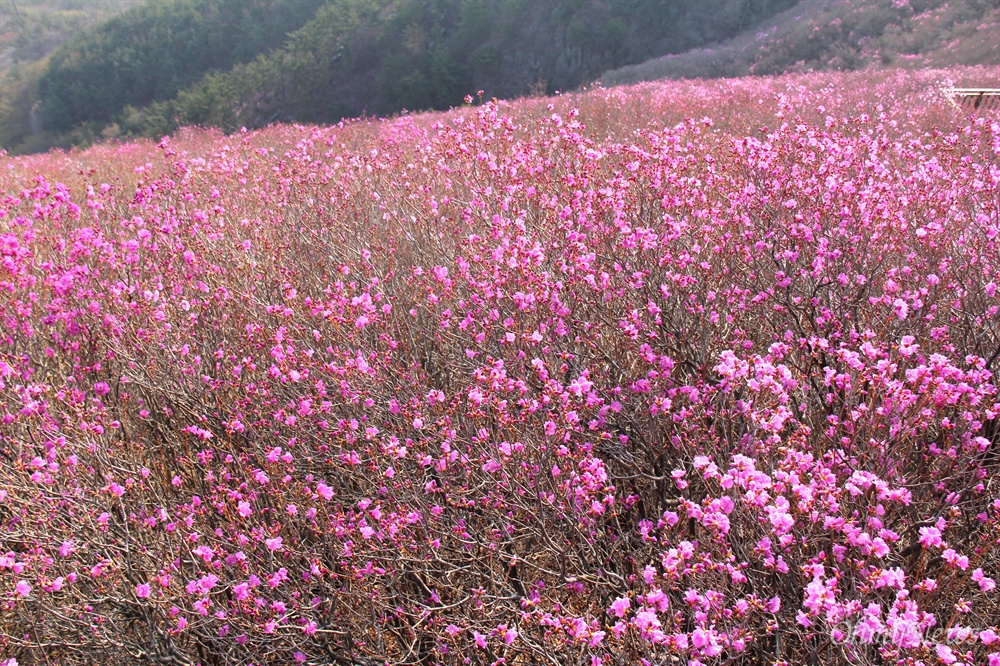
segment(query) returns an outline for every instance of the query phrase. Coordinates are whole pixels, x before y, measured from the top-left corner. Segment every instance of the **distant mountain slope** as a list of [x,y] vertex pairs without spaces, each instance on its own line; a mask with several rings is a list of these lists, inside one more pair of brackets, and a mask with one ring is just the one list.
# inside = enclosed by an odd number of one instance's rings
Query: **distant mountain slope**
[[16,65],[41,59],[76,36],[87,27],[103,22],[115,14],[139,4],[145,0],[0,0],[0,73],[6,72]]
[[[39,114],[52,145],[84,144],[102,136],[160,136],[184,125],[216,126],[228,131],[280,121],[327,123],[362,115],[389,115],[403,110],[446,109],[482,89],[487,97],[509,97],[574,89],[598,78],[606,85],[661,78],[738,76],[824,69],[1000,63],[1000,0],[252,0],[151,0],[87,31],[54,54],[38,84]],[[41,138],[28,147],[44,147]]]
[[10,148],[23,142],[32,133],[32,112],[37,101],[37,83],[43,72],[50,54],[86,29],[136,5],[144,0],[0,0],[0,148]]
[[143,105],[170,97],[211,70],[227,69],[283,44],[287,34],[311,19],[324,0],[154,0],[126,12],[87,32],[54,54],[39,84],[42,114],[49,130],[65,131],[87,121],[109,122],[128,104]]
[[490,96],[505,97],[577,87],[610,66],[643,60],[651,55],[698,46],[735,34],[797,1],[785,0],[332,0],[303,28],[292,35],[286,48],[224,74],[211,74],[170,101],[126,116],[122,125],[128,132],[154,134],[167,131],[177,123],[221,126],[226,129],[258,125],[275,118],[328,122],[366,113],[380,115],[459,104],[465,95],[482,89]]
[[805,0],[764,22],[761,26],[720,44],[656,58],[642,63],[609,71],[600,77],[604,86],[665,78],[735,77],[749,75],[815,70],[849,70],[873,67],[941,67],[953,65],[1000,64],[1000,0]]

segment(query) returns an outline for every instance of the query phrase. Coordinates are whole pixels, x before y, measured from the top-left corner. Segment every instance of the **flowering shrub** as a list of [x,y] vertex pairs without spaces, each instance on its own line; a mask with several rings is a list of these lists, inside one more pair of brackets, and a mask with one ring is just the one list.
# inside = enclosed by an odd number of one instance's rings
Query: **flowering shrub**
[[912,74],[819,75],[731,82],[661,84],[325,128],[290,126],[228,136],[191,130],[156,144],[103,145],[81,152],[1,159],[0,244],[0,647],[10,662],[216,664],[241,663],[793,663],[998,663],[998,436],[1000,125],[995,117],[965,117],[934,91],[944,72]]

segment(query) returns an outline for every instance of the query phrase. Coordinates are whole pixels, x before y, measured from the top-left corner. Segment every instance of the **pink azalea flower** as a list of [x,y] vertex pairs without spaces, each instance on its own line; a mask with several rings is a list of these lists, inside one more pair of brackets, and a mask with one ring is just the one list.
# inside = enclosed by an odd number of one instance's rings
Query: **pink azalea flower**
[[981,568],[976,568],[972,574],[972,580],[978,584],[982,592],[987,593],[992,591],[996,586],[995,581],[991,578],[986,576]]
[[615,600],[610,606],[609,610],[615,617],[622,618],[630,608],[631,602],[629,598],[622,597]]
[[963,570],[967,569],[969,565],[969,558],[956,552],[954,549],[948,548],[942,554],[943,559],[952,565]]
[[237,600],[241,601],[246,600],[249,596],[249,586],[247,582],[242,582],[233,587],[233,593]]
[[904,320],[908,317],[909,307],[906,301],[897,298],[893,304],[893,310],[898,319]]

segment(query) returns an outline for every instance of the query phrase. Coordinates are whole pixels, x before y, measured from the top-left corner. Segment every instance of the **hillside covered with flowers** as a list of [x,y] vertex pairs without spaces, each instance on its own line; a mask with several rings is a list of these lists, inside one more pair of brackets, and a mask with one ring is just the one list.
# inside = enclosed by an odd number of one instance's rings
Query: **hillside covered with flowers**
[[1000,485],[1000,406],[996,375],[1000,361],[1000,118],[953,104],[940,89],[998,79],[1000,70],[982,68],[659,83],[503,103],[478,100],[451,112],[323,127],[288,125],[230,135],[190,129],[168,138],[0,160],[0,664],[653,664],[1000,664]]

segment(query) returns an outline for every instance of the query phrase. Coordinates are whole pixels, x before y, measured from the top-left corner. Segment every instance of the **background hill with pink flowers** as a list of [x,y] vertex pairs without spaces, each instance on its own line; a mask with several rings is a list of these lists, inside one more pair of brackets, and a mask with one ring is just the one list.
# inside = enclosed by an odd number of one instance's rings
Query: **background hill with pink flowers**
[[1000,5],[994,0],[415,0],[163,0],[148,3],[137,0],[4,0],[0,5],[4,29],[0,37],[0,147],[16,153],[132,136],[160,136],[184,125],[214,126],[229,131],[283,121],[326,123],[352,117],[448,108],[480,90],[488,97],[508,98],[573,90],[600,80],[604,85],[662,78],[710,78],[797,71],[988,64],[1000,63]]

